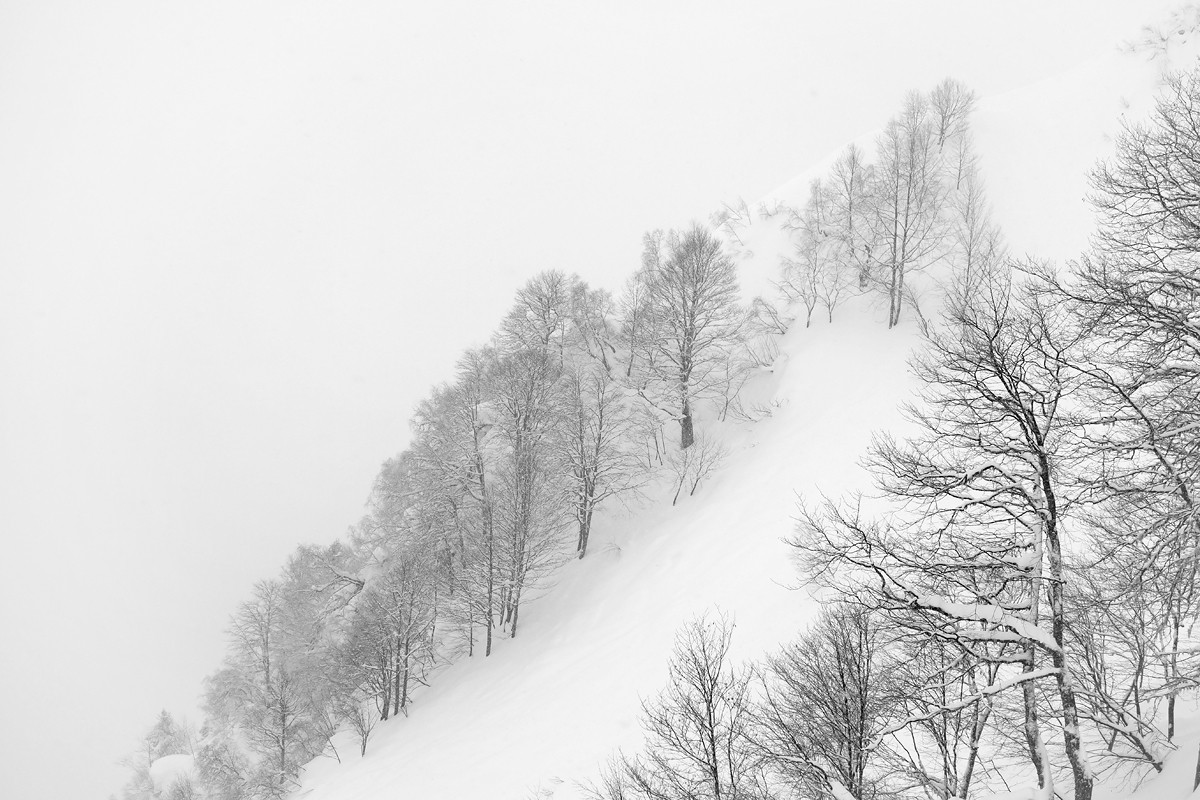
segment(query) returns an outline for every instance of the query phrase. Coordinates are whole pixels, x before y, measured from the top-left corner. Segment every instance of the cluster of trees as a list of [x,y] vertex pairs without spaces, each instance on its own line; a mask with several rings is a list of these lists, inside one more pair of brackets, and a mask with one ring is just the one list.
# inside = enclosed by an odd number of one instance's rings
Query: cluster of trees
[[[407,712],[415,690],[424,685],[435,665],[461,655],[491,655],[496,636],[516,637],[524,605],[558,563],[586,555],[596,510],[667,473],[674,496],[694,492],[720,459],[721,447],[701,433],[695,417],[699,408],[721,417],[736,405],[737,392],[755,366],[745,344],[747,311],[739,302],[735,264],[709,229],[696,225],[682,231],[647,233],[642,264],[619,297],[557,271],[541,273],[524,285],[490,343],[462,355],[454,382],[435,388],[414,412],[408,448],[384,464],[370,495],[367,516],[341,541],[327,547],[300,547],[277,578],[260,582],[233,616],[226,663],[205,681],[205,723],[193,747],[197,780],[186,791],[214,800],[283,797],[295,788],[302,764],[322,755],[338,757],[331,738],[339,730],[354,730],[363,754],[376,723]],[[155,796],[143,781],[126,792],[131,799]]]
[[[300,547],[276,579],[260,582],[232,619],[230,650],[222,668],[205,681],[205,726],[186,751],[195,758],[197,781],[173,791],[213,798],[281,797],[295,788],[301,766],[319,755],[338,756],[330,741],[339,728],[356,732],[362,753],[377,723],[403,713],[436,664],[460,655],[491,654],[496,636],[516,636],[523,604],[564,558],[586,556],[595,510],[667,473],[673,503],[696,490],[725,456],[721,444],[697,430],[697,408],[721,420],[731,414],[748,418],[738,395],[754,371],[771,364],[790,319],[761,297],[748,307],[739,304],[736,265],[721,239],[699,224],[682,231],[653,231],[644,236],[642,263],[617,297],[560,272],[544,272],[526,283],[490,344],[462,355],[454,382],[435,388],[413,414],[410,447],[383,465],[369,499],[369,513],[343,541],[325,548]],[[829,182],[815,184],[809,206],[791,216],[798,235],[797,260],[789,262],[782,285],[790,299],[802,299],[811,313],[819,297],[829,313],[850,290],[883,287],[893,300],[890,325],[899,319],[905,271],[924,266],[963,238],[952,231],[972,230],[971,213],[983,219],[965,125],[973,99],[964,87],[947,81],[928,98],[914,94],[880,141],[879,166],[868,165],[853,147],[839,161]],[[127,796],[157,797],[147,777],[150,760],[139,759]],[[735,227],[724,225],[725,238],[737,243]]]
[[912,363],[924,395],[909,411],[914,433],[906,440],[879,435],[868,458],[878,492],[805,510],[792,542],[808,581],[823,588],[829,604],[809,632],[761,665],[738,669],[728,661],[729,627],[724,621],[694,623],[679,639],[667,692],[645,706],[645,754],[617,757],[594,794],[606,800],[688,798],[895,797],[968,798],[1015,781],[1037,785],[1035,797],[1089,800],[1104,775],[1130,780],[1162,770],[1164,757],[1176,746],[1178,700],[1200,687],[1200,520],[1194,500],[1200,487],[1200,74],[1171,79],[1151,121],[1121,134],[1115,157],[1093,174],[1094,201],[1101,218],[1091,251],[1062,275],[1043,264],[1005,259],[992,245],[969,256],[960,250],[940,321],[927,330],[927,345]]
[[[880,435],[868,459],[880,491],[870,503],[858,498],[806,510],[793,542],[806,577],[831,600],[812,629],[761,664],[738,668],[729,661],[730,623],[702,617],[679,634],[668,690],[645,704],[646,750],[616,757],[594,794],[601,798],[958,797],[1025,771],[1047,799],[1069,785],[1076,800],[1087,800],[1104,771],[1159,770],[1176,737],[1177,699],[1200,684],[1200,650],[1191,634],[1200,611],[1200,525],[1194,506],[1200,462],[1200,76],[1172,80],[1151,124],[1126,129],[1114,158],[1092,176],[1101,221],[1092,250],[1064,275],[1036,262],[1010,260],[988,213],[966,126],[973,95],[952,80],[909,100],[880,137],[874,165],[850,147],[793,218],[798,246],[781,282],[791,300],[829,314],[851,291],[878,290],[888,298],[890,326],[916,301],[908,275],[939,260],[952,267],[937,321],[922,320],[928,344],[912,363],[925,397],[909,410],[916,432],[904,441]],[[491,655],[496,637],[517,635],[522,608],[559,562],[586,555],[596,509],[668,472],[674,500],[698,487],[723,453],[697,426],[697,409],[717,418],[740,413],[739,390],[773,352],[761,342],[786,330],[787,318],[765,301],[740,306],[734,264],[717,237],[699,226],[645,236],[642,264],[618,298],[559,272],[544,272],[525,284],[490,344],[462,355],[454,382],[435,388],[414,413],[410,446],[383,466],[370,495],[369,512],[343,543],[298,549],[277,579],[260,582],[232,619],[227,661],[205,684],[205,726],[194,736],[164,713],[134,759],[127,798],[281,798],[294,789],[303,763],[334,751],[333,733],[353,729],[363,753],[378,722],[404,713],[437,664],[457,656]],[[196,779],[156,788],[149,768],[167,754],[194,757]]]
[[898,688],[877,655],[882,634],[867,614],[841,604],[825,611],[807,634],[761,664],[737,665],[730,658],[733,624],[724,614],[706,615],[690,621],[677,635],[667,687],[657,696],[643,702],[642,721],[646,743],[639,754],[618,753],[603,771],[599,783],[584,788],[596,800],[774,800],[778,798],[868,798],[902,796],[895,785],[883,787],[874,771],[883,755],[889,757],[888,768],[910,767],[879,745],[885,736],[884,717],[891,696],[880,688],[885,681]]
[[831,322],[834,309],[854,291],[876,291],[887,297],[889,328],[898,324],[906,303],[918,311],[917,297],[908,280],[910,274],[966,250],[968,259],[986,258],[999,245],[998,234],[986,221],[985,204],[970,135],[969,118],[974,105],[974,94],[959,82],[947,78],[930,93],[910,92],[900,113],[889,121],[877,140],[874,163],[855,144],[848,147],[836,161],[828,175],[813,182],[805,206],[790,213],[795,242],[794,256],[786,260],[781,286],[789,299],[802,305],[809,324],[816,309],[822,306]]
[[188,769],[173,770],[156,781],[151,771],[152,765],[170,756],[195,757],[197,734],[185,721],[178,721],[164,709],[143,738],[138,749],[123,761],[132,774],[123,791],[123,796],[129,800],[193,800],[197,797]]

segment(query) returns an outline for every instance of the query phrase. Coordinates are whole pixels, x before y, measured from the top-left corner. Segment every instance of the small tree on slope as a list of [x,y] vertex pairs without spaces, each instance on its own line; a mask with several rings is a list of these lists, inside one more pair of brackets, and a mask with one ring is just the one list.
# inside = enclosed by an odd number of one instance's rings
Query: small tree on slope
[[666,800],[673,797],[700,800],[764,800],[769,797],[761,752],[753,740],[749,671],[736,668],[729,660],[732,626],[727,617],[696,618],[679,631],[670,665],[668,686],[657,698],[643,702],[643,724],[647,738],[643,757],[619,755],[592,794],[598,800]]

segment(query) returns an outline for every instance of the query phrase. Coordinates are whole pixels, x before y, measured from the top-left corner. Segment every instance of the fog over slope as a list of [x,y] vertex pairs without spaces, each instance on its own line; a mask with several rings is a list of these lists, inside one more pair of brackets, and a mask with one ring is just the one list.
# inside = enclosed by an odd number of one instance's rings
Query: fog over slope
[[[433,384],[450,378],[458,353],[485,340],[506,311],[514,289],[535,272],[558,267],[614,291],[637,265],[643,230],[684,225],[743,195],[754,215],[741,266],[747,296],[768,290],[787,240],[754,200],[794,176],[766,199],[798,203],[844,142],[861,134],[864,148],[905,95],[953,75],[981,94],[973,129],[996,216],[1015,251],[1062,259],[1079,252],[1090,229],[1083,173],[1108,146],[1119,114],[1143,112],[1163,60],[1116,52],[1174,3],[1083,2],[964,8],[960,2],[718,5],[613,3],[594,9],[557,4],[240,3],[160,4],[131,0],[99,5],[14,0],[0,6],[0,392],[0,520],[11,574],[0,585],[0,616],[9,632],[0,662],[10,723],[0,730],[0,796],[44,800],[118,792],[129,773],[121,764],[163,707],[196,721],[201,679],[220,665],[229,614],[298,542],[329,543],[359,517],[379,463],[408,442],[407,416]],[[786,639],[813,613],[778,539],[790,531],[797,498],[854,489],[864,475],[855,465],[873,430],[899,424],[895,405],[910,391],[902,360],[917,339],[911,323],[882,331],[879,308],[865,301],[840,309],[835,323],[788,333],[778,364],[747,388],[765,418],[752,425],[703,422],[732,452],[719,473],[674,509],[656,494],[642,507],[604,509],[587,563],[569,565],[523,613],[521,637],[500,643],[495,656],[442,669],[405,719],[380,727],[363,762],[343,743],[343,766],[323,759],[307,769],[303,791],[330,797],[427,791],[423,797],[509,795],[588,775],[615,745],[636,746],[638,698],[659,688],[677,623],[716,603],[738,617],[737,654],[749,657]]]
[[[730,448],[731,456],[700,492],[671,508],[668,489],[635,508],[604,510],[588,559],[567,565],[523,619],[526,625],[517,640],[502,642],[490,659],[463,660],[438,672],[405,719],[381,727],[365,758],[315,762],[307,769],[301,795],[312,800],[361,800],[391,794],[418,797],[581,798],[575,780],[591,778],[615,749],[637,750],[640,702],[663,687],[674,633],[689,617],[717,608],[735,618],[734,658],[753,659],[787,641],[811,618],[819,604],[798,582],[785,539],[793,530],[798,501],[869,489],[870,479],[858,463],[876,430],[905,431],[898,404],[911,399],[914,387],[904,359],[921,341],[912,318],[888,331],[878,299],[859,298],[838,311],[831,325],[818,317],[808,330],[798,323],[785,335],[775,369],[756,377],[746,391],[770,414],[757,423],[703,421]],[[981,99],[971,124],[995,218],[1014,253],[1063,262],[1083,252],[1094,227],[1086,176],[1098,158],[1108,156],[1122,117],[1146,114],[1166,64],[1187,65],[1195,52],[1180,40],[1168,59],[1114,50],[1022,88]],[[778,217],[764,218],[750,202],[751,216],[736,245],[748,293],[766,291],[789,247]],[[1180,741],[1183,755],[1167,774],[1142,790],[1143,797],[1184,797],[1190,789],[1185,763],[1200,732],[1193,718]],[[810,180],[826,172],[836,153],[764,198],[762,208],[803,205]],[[867,134],[858,141],[869,154],[876,134]],[[926,296],[929,309],[938,305],[932,286]],[[1105,796],[1122,796],[1121,786],[1110,786]],[[891,110],[879,109],[880,124]]]

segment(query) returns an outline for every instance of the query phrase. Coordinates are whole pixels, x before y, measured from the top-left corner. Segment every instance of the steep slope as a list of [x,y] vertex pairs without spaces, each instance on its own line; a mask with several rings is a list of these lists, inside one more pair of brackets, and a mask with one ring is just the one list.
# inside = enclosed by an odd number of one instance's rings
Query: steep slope
[[[344,763],[327,760],[309,765],[299,795],[310,800],[365,800],[369,798],[577,798],[573,779],[588,778],[615,747],[637,747],[639,701],[661,688],[674,632],[687,618],[716,607],[736,618],[735,658],[752,658],[792,637],[817,606],[807,592],[798,589],[785,538],[792,530],[798,495],[812,499],[868,487],[858,462],[875,429],[903,429],[897,406],[912,392],[904,358],[919,341],[911,321],[890,332],[882,322],[886,312],[861,298],[839,310],[832,325],[817,319],[808,330],[797,324],[784,338],[774,371],[758,376],[750,391],[763,418],[756,422],[704,423],[731,451],[723,466],[698,493],[671,507],[669,490],[661,489],[637,509],[609,508],[597,523],[590,557],[566,566],[538,601],[529,605],[518,640],[502,641],[491,658],[464,659],[440,671],[416,701],[409,717],[382,725],[362,760],[348,741],[341,746]],[[982,100],[973,127],[990,198],[1013,252],[1063,260],[1085,247],[1092,220],[1085,204],[1086,171],[1109,150],[1121,113],[1140,114],[1147,108],[1164,61],[1115,52],[1110,56],[1013,93]],[[776,267],[784,241],[775,221],[755,219],[744,237],[746,283],[757,291]],[[1174,764],[1171,772],[1143,790],[1138,797],[1186,797],[1185,769]],[[789,183],[769,199],[799,204],[823,165]],[[1122,796],[1124,787],[1109,787],[1112,796]]]
[[638,700],[661,686],[675,629],[690,616],[716,606],[736,616],[738,655],[752,655],[791,637],[811,610],[803,594],[786,588],[796,581],[783,538],[791,531],[797,491],[840,493],[862,482],[856,459],[868,443],[871,429],[896,424],[895,399],[904,393],[908,332],[886,337],[871,313],[847,311],[836,323],[790,333],[777,372],[771,417],[758,423],[721,426],[731,452],[720,472],[695,495],[672,507],[665,491],[640,512],[608,513],[596,528],[592,555],[563,569],[553,590],[531,607],[518,639],[502,643],[490,659],[464,660],[440,672],[405,721],[384,726],[363,760],[339,769],[315,764],[305,779],[306,797],[345,800],[374,797],[382,786],[402,797],[519,797],[535,785],[552,790],[556,777],[588,776],[613,746],[636,747]]

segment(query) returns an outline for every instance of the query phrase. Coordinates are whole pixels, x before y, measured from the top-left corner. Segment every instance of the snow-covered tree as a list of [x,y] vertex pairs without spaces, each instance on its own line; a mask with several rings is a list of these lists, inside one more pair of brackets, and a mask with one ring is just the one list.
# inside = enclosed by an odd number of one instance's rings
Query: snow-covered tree
[[882,768],[877,739],[897,706],[885,676],[886,640],[882,632],[883,620],[865,608],[840,603],[824,611],[811,629],[767,660],[762,678],[763,690],[759,705],[757,737],[775,774],[799,796],[822,796],[836,790],[860,800],[886,793],[886,770]]
[[876,259],[882,266],[884,275],[880,276],[889,298],[889,328],[899,323],[908,273],[928,265],[938,254],[943,245],[944,226],[943,209],[947,193],[942,176],[935,123],[927,99],[915,91],[907,97],[902,112],[889,121],[878,140],[873,197],[873,217],[874,239],[880,243]]
[[1075,497],[1066,475],[1083,456],[1069,408],[1081,385],[1068,357],[1076,341],[1057,306],[1047,305],[1040,294],[994,280],[983,292],[950,298],[947,324],[929,335],[927,349],[913,359],[913,369],[924,385],[922,404],[909,410],[919,432],[905,442],[882,435],[873,449],[871,464],[883,494],[895,500],[886,523],[865,522],[855,508],[831,507],[825,516],[808,515],[796,542],[805,552],[814,578],[832,567],[846,570],[870,597],[865,601],[915,633],[950,643],[967,655],[1008,666],[995,685],[981,687],[970,699],[954,701],[956,708],[1014,688],[1023,693],[1023,733],[1041,792],[1051,797],[1056,775],[1044,738],[1037,688],[1042,682],[1052,681],[1056,700],[1054,708],[1076,799],[1088,800],[1095,777],[1084,756],[1076,666],[1068,646],[1068,531],[1063,522]]
[[643,754],[618,756],[593,794],[603,800],[664,800],[668,798],[693,798],[697,800],[757,800],[768,797],[763,755],[753,738],[753,712],[750,691],[751,672],[732,664],[729,655],[733,627],[727,617],[719,616],[694,618],[678,634],[669,667],[669,682],[660,695],[643,703],[642,719],[646,740]]
[[738,340],[744,316],[738,301],[738,286],[735,264],[723,251],[720,241],[698,223],[684,232],[647,235],[642,274],[636,284],[644,288],[643,301],[632,310],[642,316],[636,323],[639,338],[636,346],[644,352],[642,366],[646,380],[654,382],[657,394],[647,397],[679,422],[681,448],[689,448],[695,439],[693,408],[697,400],[708,395],[720,375],[718,368],[724,355]]
[[564,492],[569,491],[555,462],[555,440],[561,433],[566,403],[559,356],[550,349],[522,349],[500,356],[489,375],[489,396],[494,412],[493,432],[499,446],[496,475],[496,519],[502,542],[500,557],[504,571],[500,600],[500,623],[513,635],[517,633],[521,600],[526,592],[562,553],[561,536],[569,514]]

